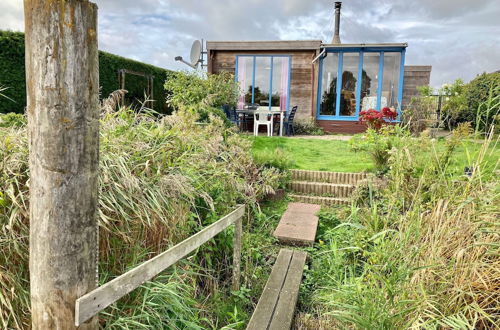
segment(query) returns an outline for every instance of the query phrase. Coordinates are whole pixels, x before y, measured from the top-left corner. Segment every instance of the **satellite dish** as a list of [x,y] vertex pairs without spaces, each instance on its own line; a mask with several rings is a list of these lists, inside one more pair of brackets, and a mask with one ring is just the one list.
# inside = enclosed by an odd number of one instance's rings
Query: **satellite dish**
[[192,45],[190,55],[191,65],[196,67],[198,65],[202,51],[202,45],[200,41],[199,40],[195,40]]

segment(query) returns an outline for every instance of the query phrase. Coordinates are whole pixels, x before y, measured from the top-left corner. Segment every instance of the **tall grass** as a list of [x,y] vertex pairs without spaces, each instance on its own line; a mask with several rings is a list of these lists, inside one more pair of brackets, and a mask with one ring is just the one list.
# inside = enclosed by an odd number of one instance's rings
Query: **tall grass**
[[[144,109],[140,112],[124,109],[114,112],[107,108],[101,119],[99,224],[100,282],[105,282],[192,234],[204,226],[216,220],[239,203],[255,204],[262,196],[272,192],[282,180],[283,175],[275,169],[256,165],[251,156],[249,142],[239,137],[233,130],[225,128],[220,119],[213,117],[207,124],[197,125],[195,115],[185,112],[160,118]],[[113,328],[183,328],[210,327],[218,322],[212,312],[200,305],[199,300],[225,288],[229,272],[232,238],[230,233],[221,235],[203,248],[190,263],[181,263],[175,272],[164,276],[123,298],[115,307],[107,309],[101,316],[101,326]],[[0,328],[30,328],[28,255],[29,221],[29,190],[28,148],[26,128],[7,127],[0,130]]]
[[[496,149],[498,138],[493,135],[493,128],[483,142],[476,158],[469,158],[472,175],[457,176],[450,165],[452,156],[468,137],[469,129],[462,126],[446,144],[445,149],[437,148],[436,143],[426,137],[418,138],[405,137],[391,151],[387,181],[383,184],[366,184],[363,203],[355,203],[348,209],[331,209],[322,213],[319,234],[320,244],[312,250],[312,267],[306,274],[305,288],[302,293],[302,317],[297,320],[297,327],[316,329],[346,328],[369,329],[495,329],[500,323],[500,214],[498,157],[492,164],[486,161]],[[432,157],[421,157],[424,150]]]

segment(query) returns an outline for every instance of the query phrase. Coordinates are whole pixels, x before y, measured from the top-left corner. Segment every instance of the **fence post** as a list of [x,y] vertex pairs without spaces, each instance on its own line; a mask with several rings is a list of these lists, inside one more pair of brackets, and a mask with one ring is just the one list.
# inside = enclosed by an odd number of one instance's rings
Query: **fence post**
[[233,248],[233,263],[232,286],[232,291],[236,291],[240,289],[241,265],[241,260],[242,238],[242,216],[236,220],[235,225],[234,239]]
[[[30,276],[32,329],[76,329],[74,313],[76,299],[97,286],[97,235],[99,124],[97,22],[97,6],[86,0],[24,0],[28,129],[30,138]],[[97,318],[93,318],[78,328],[83,329],[97,329]]]

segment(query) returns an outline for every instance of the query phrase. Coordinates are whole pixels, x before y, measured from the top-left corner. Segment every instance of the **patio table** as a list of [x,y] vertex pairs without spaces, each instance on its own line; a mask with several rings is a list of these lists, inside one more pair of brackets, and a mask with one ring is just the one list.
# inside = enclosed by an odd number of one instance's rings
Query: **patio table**
[[[284,115],[285,111],[277,110],[269,110],[267,111],[273,115],[279,115],[280,117],[280,123],[279,136],[282,136],[283,130],[283,125]],[[236,109],[237,114],[250,115],[254,116],[252,115],[254,114],[256,110],[250,109]]]

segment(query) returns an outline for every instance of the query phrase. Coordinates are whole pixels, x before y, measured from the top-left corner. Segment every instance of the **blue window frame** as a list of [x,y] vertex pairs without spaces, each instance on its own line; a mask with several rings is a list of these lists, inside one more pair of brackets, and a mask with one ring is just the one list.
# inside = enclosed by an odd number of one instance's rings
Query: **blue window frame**
[[284,110],[288,111],[290,104],[291,55],[258,55],[236,55],[235,76],[235,80],[240,83],[240,98],[238,104],[240,107],[242,103],[256,103],[262,106],[274,107],[278,106]]
[[[325,48],[325,54],[320,58],[316,118],[320,120],[334,120],[357,121],[361,110],[372,108],[379,110],[385,106],[395,107],[399,115],[401,111],[401,105],[403,90],[405,47],[369,47],[337,48]],[[328,72],[328,77],[324,76]]]

